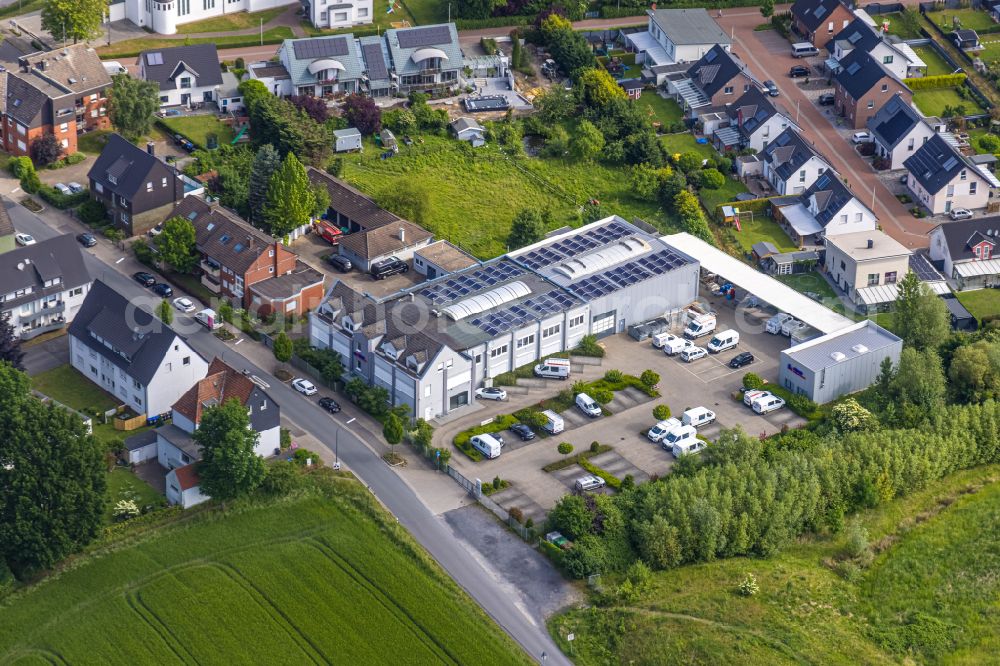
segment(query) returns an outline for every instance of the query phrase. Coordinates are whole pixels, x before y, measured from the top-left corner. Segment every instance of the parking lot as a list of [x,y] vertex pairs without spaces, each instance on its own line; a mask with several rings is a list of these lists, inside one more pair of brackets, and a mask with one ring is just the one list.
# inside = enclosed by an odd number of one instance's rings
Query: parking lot
[[[783,426],[798,427],[806,421],[785,408],[760,417],[733,396],[738,394],[744,373],[752,371],[771,381],[777,381],[779,353],[790,345],[788,337],[768,334],[762,330],[772,311],[738,309],[728,300],[703,294],[717,313],[717,331],[733,329],[741,333],[738,347],[686,363],[677,356],[667,356],[648,341],[637,342],[623,333],[600,341],[607,351],[600,368],[587,368],[585,378],[590,381],[612,368],[637,376],[649,368],[660,374],[660,398],[654,400],[634,388],[619,392],[607,407],[612,414],[592,419],[574,407],[562,414],[566,429],[558,435],[523,442],[512,432],[502,431],[505,443],[501,457],[473,464],[458,453],[451,462],[469,477],[490,480],[497,476],[512,482],[512,487],[491,497],[507,510],[516,507],[537,523],[561,496],[572,491],[575,480],[589,473],[577,464],[548,474],[540,468],[562,457],[556,450],[558,442],[569,442],[577,453],[588,449],[593,441],[612,446],[613,450],[593,457],[590,462],[620,479],[630,474],[637,484],[668,473],[674,461],[673,454],[647,439],[646,432],[656,423],[651,411],[655,405],[667,404],[676,418],[689,408],[704,406],[716,413],[716,421],[699,429],[699,434],[712,441],[725,428],[738,426],[752,436],[777,434]],[[483,413],[508,413],[523,404],[490,404],[475,414],[476,424],[486,417]],[[546,382],[543,389],[532,388],[530,400],[536,401],[559,391],[564,385],[557,382]],[[756,357],[751,365],[737,369],[728,368],[729,360],[747,350]],[[526,402],[522,394],[511,394],[511,401]],[[711,335],[694,341],[700,346],[707,344]],[[581,378],[575,370],[571,380]]]

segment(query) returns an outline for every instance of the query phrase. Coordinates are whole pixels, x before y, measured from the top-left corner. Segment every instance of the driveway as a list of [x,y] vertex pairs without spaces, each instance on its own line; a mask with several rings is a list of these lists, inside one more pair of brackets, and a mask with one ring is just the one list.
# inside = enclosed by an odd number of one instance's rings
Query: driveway
[[23,359],[24,368],[28,375],[33,376],[69,363],[69,353],[68,336],[61,335],[24,348],[25,355]]

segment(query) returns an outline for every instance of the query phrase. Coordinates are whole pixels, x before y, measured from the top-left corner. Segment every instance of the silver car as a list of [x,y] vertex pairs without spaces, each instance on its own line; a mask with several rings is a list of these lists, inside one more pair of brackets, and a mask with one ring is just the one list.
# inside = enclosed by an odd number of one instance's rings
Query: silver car
[[597,490],[604,487],[607,483],[602,478],[592,475],[587,475],[576,480],[574,486],[577,491],[590,491]]

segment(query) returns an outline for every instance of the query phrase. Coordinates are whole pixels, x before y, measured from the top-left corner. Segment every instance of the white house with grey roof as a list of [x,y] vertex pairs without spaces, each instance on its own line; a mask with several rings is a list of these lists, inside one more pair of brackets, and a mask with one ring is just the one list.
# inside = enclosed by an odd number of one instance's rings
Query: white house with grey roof
[[908,170],[907,185],[915,200],[929,210],[932,215],[947,213],[954,209],[962,208],[974,211],[985,208],[991,195],[991,188],[998,184],[995,176],[973,163],[939,134],[935,134],[902,164]]
[[302,0],[305,14],[315,28],[344,28],[372,23],[373,19],[373,0]]
[[278,51],[278,58],[289,74],[293,94],[320,97],[328,97],[338,94],[348,94],[360,92],[361,83],[364,67],[358,42],[350,33],[339,35],[301,39],[289,39],[284,41]]
[[400,92],[407,93],[411,91],[432,91],[459,85],[465,58],[460,47],[455,23],[447,23],[411,28],[386,30],[384,39],[391,61],[393,80],[398,82]]
[[7,319],[16,335],[25,341],[43,333],[65,328],[74,319],[89,291],[92,280],[85,266],[79,244],[72,234],[65,234],[0,254],[0,317]]
[[209,43],[151,50],[140,53],[138,60],[140,78],[146,81],[155,82],[159,88],[159,98],[161,107],[198,104],[217,101],[219,89],[223,86],[222,72],[217,51],[214,44]]
[[873,384],[879,373],[883,361],[887,358],[897,365],[902,349],[902,340],[870,319],[858,323],[781,351],[779,367],[779,384],[795,394],[803,395],[820,404],[828,403],[844,395],[861,391]]
[[349,372],[387,390],[393,404],[408,404],[414,416],[431,419],[470,403],[475,389],[491,383],[493,378],[548,355],[575,347],[584,335],[608,336],[625,330],[626,326],[687,307],[698,295],[699,263],[663,242],[654,233],[614,216],[559,234],[484,264],[475,264],[382,299],[359,293],[339,280],[328,293],[324,303],[310,315],[311,344],[339,352]]
[[731,40],[705,9],[647,9],[648,26],[646,31],[627,34],[626,38],[637,55],[636,65],[650,67],[669,65],[677,63],[692,63],[703,57],[712,47],[719,45],[728,51],[731,47]]
[[739,151],[751,148],[759,153],[785,130],[790,127],[798,131],[798,127],[790,118],[788,114],[780,111],[768,97],[756,87],[752,87],[734,102],[725,108],[729,121],[727,126],[716,129],[713,138],[716,147],[721,151]]
[[872,137],[876,155],[886,161],[890,170],[902,169],[904,161],[925,144],[936,132],[916,111],[901,94],[896,94],[871,118],[867,122],[867,127]]
[[832,169],[829,164],[810,143],[806,142],[793,128],[787,128],[765,147],[759,154],[763,167],[763,175],[778,194],[785,195],[800,194],[812,185],[820,175]]
[[170,413],[171,405],[197,381],[205,376],[209,364],[180,336],[141,306],[153,307],[160,301],[151,299],[146,303],[133,303],[98,279],[93,284],[69,328],[70,364],[91,381],[139,414],[154,416]]
[[[161,2],[153,2],[149,0],[125,0],[111,3],[109,13],[111,21],[127,20],[138,26],[160,34],[177,34],[179,26],[209,18],[240,12],[255,12],[297,3],[286,0],[168,0]],[[367,0],[370,6],[371,0]]]

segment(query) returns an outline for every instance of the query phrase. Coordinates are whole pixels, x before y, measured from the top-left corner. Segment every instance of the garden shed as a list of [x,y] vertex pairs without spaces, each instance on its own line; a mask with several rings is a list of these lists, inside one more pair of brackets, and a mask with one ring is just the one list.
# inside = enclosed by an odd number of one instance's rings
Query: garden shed
[[335,143],[335,152],[361,151],[363,149],[362,144],[362,133],[357,129],[353,127],[334,131]]

